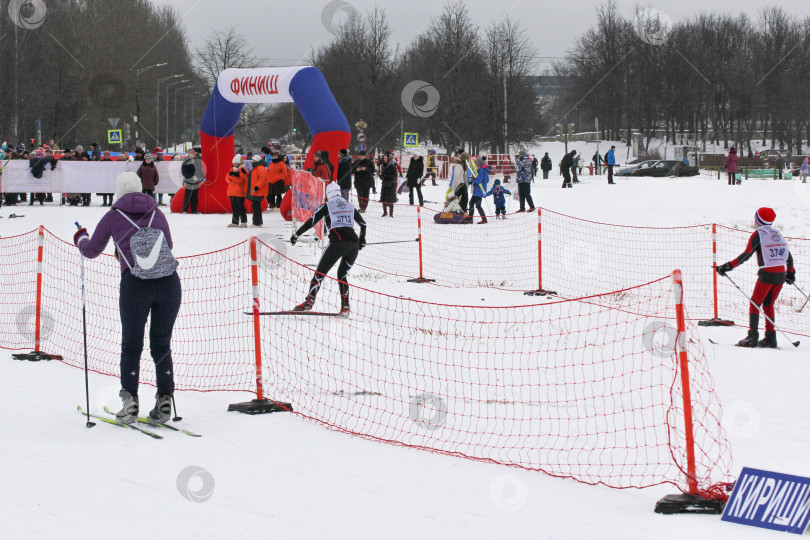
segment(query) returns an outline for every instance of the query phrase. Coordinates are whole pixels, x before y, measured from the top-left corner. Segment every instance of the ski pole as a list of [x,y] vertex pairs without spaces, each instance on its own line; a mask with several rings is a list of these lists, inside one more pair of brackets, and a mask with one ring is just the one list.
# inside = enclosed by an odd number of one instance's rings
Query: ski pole
[[375,245],[391,244],[406,243],[414,242],[419,242],[419,238],[417,238],[413,240],[393,241],[379,242],[375,242],[367,243],[366,246]]
[[802,306],[798,311],[800,313],[807,304],[810,299],[794,282],[793,284],[796,288],[806,299],[805,303]]
[[783,331],[777,328],[773,320],[765,314],[762,307],[754,303],[752,299],[727,275],[724,275],[750,303],[760,311],[767,321],[773,325],[775,330],[781,333],[794,347],[798,347],[800,345],[800,341],[793,342]]
[[[83,337],[84,339],[84,369],[85,379],[86,401],[86,414],[87,416],[86,427],[91,428],[96,425],[94,422],[90,421],[89,402],[89,390],[88,367],[87,338],[86,315],[85,285],[84,257],[80,250],[81,266],[81,286],[82,308]],[[74,222],[78,230],[82,229],[78,222]]]

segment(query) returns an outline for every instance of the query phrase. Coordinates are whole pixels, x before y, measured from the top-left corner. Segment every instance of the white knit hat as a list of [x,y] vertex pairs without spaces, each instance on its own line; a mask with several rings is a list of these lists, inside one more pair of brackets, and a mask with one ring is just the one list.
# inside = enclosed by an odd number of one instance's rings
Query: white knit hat
[[141,180],[135,172],[123,172],[116,177],[116,196],[117,200],[121,199],[124,195],[131,193],[138,193],[142,192],[142,187]]
[[338,184],[333,182],[328,184],[326,188],[326,196],[327,200],[334,198],[341,197],[342,195],[341,190]]

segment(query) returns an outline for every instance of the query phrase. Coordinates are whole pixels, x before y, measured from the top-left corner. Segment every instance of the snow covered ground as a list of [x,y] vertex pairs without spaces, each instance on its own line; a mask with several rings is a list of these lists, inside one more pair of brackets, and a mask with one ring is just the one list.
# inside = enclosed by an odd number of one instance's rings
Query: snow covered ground
[[[204,435],[199,439],[168,432],[160,442],[104,423],[88,431],[74,407],[84,401],[83,372],[57,363],[26,363],[10,361],[10,353],[0,354],[1,405],[5,409],[0,450],[0,529],[3,538],[141,538],[145,537],[202,538],[768,538],[774,534],[721,522],[717,516],[659,516],[652,512],[655,501],[673,489],[616,490],[547,477],[543,474],[478,463],[375,443],[328,430],[286,413],[253,417],[226,412],[227,404],[251,398],[247,393],[182,393],[177,399],[183,426]],[[557,176],[551,180],[534,182],[535,204],[557,212],[601,222],[655,226],[687,225],[712,222],[749,229],[755,208],[769,205],[777,211],[777,223],[788,236],[810,237],[810,188],[795,181],[751,181],[733,187],[715,178],[617,180],[618,186],[607,186],[605,177],[586,177],[574,190],[562,190]],[[789,350],[784,345],[780,351],[743,350],[729,345],[708,346],[709,361],[724,408],[724,422],[734,455],[734,475],[745,465],[808,476],[810,401],[805,384],[810,372],[803,349]],[[169,216],[177,256],[208,252],[240,242],[258,231],[226,228],[228,216]],[[69,240],[77,220],[91,230],[106,209],[47,206],[0,208],[0,215],[25,214],[23,219],[0,219],[0,237],[23,233],[41,225]],[[508,302],[510,293],[446,289],[369,276],[354,280],[366,288],[449,303],[473,300]],[[118,407],[116,378],[90,374],[90,408]],[[727,345],[742,337],[739,329],[700,329],[701,336]],[[288,237],[291,229],[277,214],[265,214],[265,234]],[[316,262],[319,252],[301,245],[289,249],[290,256],[305,263]],[[426,199],[439,201],[446,187],[426,189]],[[806,269],[798,267],[799,284],[808,282]],[[144,389],[145,403],[152,389]]]

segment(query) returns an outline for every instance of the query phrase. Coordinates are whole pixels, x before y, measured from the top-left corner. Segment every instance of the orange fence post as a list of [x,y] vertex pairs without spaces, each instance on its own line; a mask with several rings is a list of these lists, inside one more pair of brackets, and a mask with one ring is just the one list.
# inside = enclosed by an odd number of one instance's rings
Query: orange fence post
[[713,298],[713,319],[699,321],[698,326],[733,326],[733,321],[720,319],[719,317],[718,294],[718,276],[715,269],[718,265],[717,256],[717,224],[713,223],[712,226],[712,250]]
[[676,269],[672,275],[674,283],[674,292],[676,307],[677,331],[676,347],[680,368],[683,401],[687,462],[687,483],[690,495],[698,495],[696,472],[691,397],[691,391],[689,373],[689,363],[686,348],[686,335],[685,318],[683,302],[683,287],[681,271]]
[[682,274],[680,270],[676,270],[672,273],[673,285],[673,293],[676,309],[677,334],[673,352],[677,354],[682,394],[684,417],[684,431],[686,451],[686,474],[687,492],[673,495],[667,495],[656,503],[655,512],[662,514],[682,514],[687,513],[718,514],[722,513],[724,506],[724,499],[711,492],[704,494],[699,491],[697,477],[692,402],[689,368],[689,362],[686,346],[688,341],[686,336],[685,313],[683,302],[684,295],[683,290]]
[[[714,315],[715,320],[719,318],[718,311],[718,285],[717,272],[713,270],[713,293]],[[717,267],[717,225],[713,223],[712,226],[712,239],[713,261],[713,266]]]
[[35,325],[35,330],[34,351],[39,353],[41,344],[41,322],[42,300],[43,266],[44,244],[44,226],[40,225],[38,232],[37,243],[38,244],[37,253],[37,269],[36,292]]
[[250,242],[251,273],[252,293],[253,300],[252,304],[253,308],[254,349],[255,353],[256,379],[256,388],[257,400],[263,400],[262,367],[260,329],[260,307],[258,283],[258,268],[257,241],[256,237],[251,237]]
[[256,398],[249,402],[230,404],[227,410],[253,414],[258,414],[287,411],[292,413],[292,407],[290,403],[284,403],[264,398],[261,347],[260,303],[259,294],[258,261],[258,241],[256,237],[250,237],[250,250],[251,280],[252,290],[252,309],[254,341],[256,384]]
[[537,231],[538,253],[537,265],[538,269],[538,289],[525,292],[524,295],[531,296],[539,296],[556,295],[556,292],[543,289],[542,276],[542,209],[538,207],[537,210]]
[[435,282],[435,279],[428,279],[424,277],[423,268],[423,240],[422,235],[421,212],[421,206],[417,206],[417,224],[418,236],[417,240],[418,244],[419,268],[419,277],[417,278],[407,280],[408,282],[417,283],[424,283]]

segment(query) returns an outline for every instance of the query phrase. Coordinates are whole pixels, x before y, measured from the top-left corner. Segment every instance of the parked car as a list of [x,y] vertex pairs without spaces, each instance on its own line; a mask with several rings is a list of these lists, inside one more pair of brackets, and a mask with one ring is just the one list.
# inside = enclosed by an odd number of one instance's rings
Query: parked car
[[650,161],[645,161],[625,167],[614,172],[614,176],[629,176],[635,171],[641,169],[650,167],[659,162],[656,160],[648,160]]
[[699,168],[685,164],[682,160],[659,160],[658,161],[644,162],[638,165],[645,165],[640,167],[622,176],[642,177],[695,176],[699,175]]
[[697,176],[699,173],[699,168],[694,166],[690,166],[679,160],[663,160],[650,167],[639,171],[633,176],[667,177],[665,176]]

